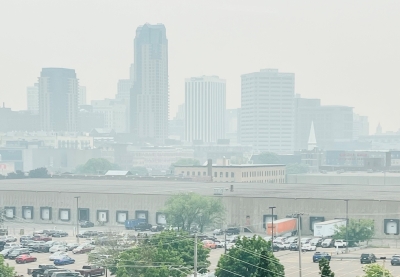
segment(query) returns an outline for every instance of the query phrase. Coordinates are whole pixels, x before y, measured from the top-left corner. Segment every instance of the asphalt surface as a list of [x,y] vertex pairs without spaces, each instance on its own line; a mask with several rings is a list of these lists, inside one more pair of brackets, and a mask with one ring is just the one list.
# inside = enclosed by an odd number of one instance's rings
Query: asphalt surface
[[[394,248],[381,248],[351,249],[349,254],[336,253],[336,249],[332,248],[321,248],[316,251],[327,252],[332,255],[331,267],[337,277],[345,276],[354,277],[363,275],[363,265],[361,265],[359,259],[362,253],[372,253],[379,257],[383,257],[390,258],[392,255],[400,253],[400,249]],[[40,225],[36,224],[19,224],[17,223],[9,229],[11,235],[15,235],[19,238],[20,229],[24,227],[25,234],[31,233],[35,230],[46,229],[61,229],[69,232],[69,236],[65,238],[54,238],[54,240],[60,240],[70,242],[76,242],[74,235],[73,226],[59,226],[44,224]],[[285,267],[285,276],[299,276],[299,257],[298,252],[286,250],[284,251],[275,252],[275,255]],[[26,276],[28,268],[35,268],[40,264],[47,264],[51,263],[48,259],[50,253],[33,253],[32,255],[38,258],[38,262],[23,264],[16,264],[14,260],[7,260],[10,265],[14,266],[18,274]],[[312,257],[314,252],[301,253],[302,267],[302,276],[318,276],[319,270],[318,263],[312,263]],[[70,270],[78,269],[87,264],[87,254],[77,254],[75,255],[70,252],[70,256],[76,260],[75,264],[63,266]],[[224,249],[211,250],[209,259],[211,263],[210,271],[214,271],[221,255],[224,254]],[[395,277],[400,276],[400,266],[390,266],[390,260],[385,261],[385,267],[389,269]],[[108,230],[111,228],[102,227],[94,227],[85,230]],[[117,231],[127,232],[121,227],[115,227],[110,230]],[[384,260],[378,260],[378,263],[383,264]],[[80,242],[85,241],[85,239],[80,239]],[[341,248],[339,252],[344,252]]]

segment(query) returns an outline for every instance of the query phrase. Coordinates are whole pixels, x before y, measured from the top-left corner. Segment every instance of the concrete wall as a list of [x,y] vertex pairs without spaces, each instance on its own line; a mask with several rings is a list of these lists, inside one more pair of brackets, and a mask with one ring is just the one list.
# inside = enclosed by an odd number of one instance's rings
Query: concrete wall
[[[97,224],[97,211],[106,210],[109,216],[107,225],[117,225],[116,216],[117,211],[129,211],[128,218],[135,218],[135,211],[148,211],[149,216],[148,221],[152,224],[156,224],[156,213],[163,210],[165,201],[168,199],[169,195],[150,195],[87,193],[75,193],[20,191],[2,191],[0,195],[0,207],[16,207],[16,220],[25,222],[67,224],[76,224],[76,201],[75,196],[80,196],[79,203],[79,208],[88,208],[90,212],[89,220]],[[310,223],[310,217],[323,217],[327,220],[346,217],[346,202],[342,200],[308,199],[277,198],[271,197],[260,198],[250,197],[236,197],[220,196],[226,208],[226,225],[244,226],[249,225],[254,232],[264,232],[263,216],[272,214],[268,207],[275,206],[275,213],[279,219],[297,212],[302,212],[302,234],[311,236]],[[385,219],[400,219],[400,210],[399,201],[353,200],[349,200],[348,207],[349,218],[359,219],[364,218],[374,219],[375,223],[376,237],[390,237],[384,234],[383,224]],[[40,215],[40,207],[52,207],[52,220],[41,220]],[[22,219],[22,206],[32,206],[34,215],[32,220]],[[59,209],[70,209],[71,217],[69,221],[60,221],[59,216]]]
[[309,175],[305,174],[301,175],[287,175],[286,179],[287,183],[296,184],[327,184],[331,185],[336,184],[343,184],[347,185],[351,184],[364,185],[396,185],[400,184],[400,175],[396,173],[374,173],[362,175],[353,174],[355,175],[337,174],[327,174]]

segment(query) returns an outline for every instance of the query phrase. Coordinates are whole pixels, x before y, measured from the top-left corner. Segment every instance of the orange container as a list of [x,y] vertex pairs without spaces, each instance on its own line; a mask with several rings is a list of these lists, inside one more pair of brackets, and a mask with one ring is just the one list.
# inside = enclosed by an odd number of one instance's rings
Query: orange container
[[[285,218],[283,219],[273,221],[274,237],[297,230],[297,219],[295,218]],[[272,235],[272,222],[268,222],[267,224],[266,222],[266,230],[268,235]]]

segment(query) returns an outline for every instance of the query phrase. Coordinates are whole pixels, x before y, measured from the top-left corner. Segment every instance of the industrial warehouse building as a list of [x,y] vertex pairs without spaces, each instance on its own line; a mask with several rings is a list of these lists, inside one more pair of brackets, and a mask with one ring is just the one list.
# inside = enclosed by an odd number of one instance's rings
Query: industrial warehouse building
[[257,183],[231,183],[191,182],[176,178],[150,181],[137,179],[121,180],[110,179],[106,180],[59,178],[49,178],[45,179],[0,180],[0,206],[5,208],[7,220],[21,220],[35,223],[76,224],[77,216],[77,197],[79,197],[79,220],[90,220],[96,224],[100,221],[109,226],[123,224],[126,219],[145,218],[150,224],[165,224],[164,203],[172,194],[180,192],[194,192],[220,198],[226,209],[226,221],[223,227],[230,226],[238,226],[249,229],[254,232],[265,232],[265,223],[271,219],[269,206],[275,206],[274,214],[278,219],[289,217],[295,213],[304,213],[301,222],[302,234],[307,235],[312,234],[313,224],[320,221],[342,218],[346,218],[346,202],[348,202],[347,217],[356,219],[369,218],[375,220],[376,237],[396,237],[400,229],[400,186],[391,184],[381,185],[370,184],[366,185],[351,184],[351,185]]

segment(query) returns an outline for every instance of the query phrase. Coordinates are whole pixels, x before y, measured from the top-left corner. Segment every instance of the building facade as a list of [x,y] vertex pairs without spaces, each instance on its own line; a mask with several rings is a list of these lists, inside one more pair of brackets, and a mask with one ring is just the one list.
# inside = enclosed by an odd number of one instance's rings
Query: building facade
[[95,113],[99,113],[103,114],[104,124],[104,128],[109,129],[114,129],[118,133],[129,133],[129,101],[122,99],[105,99],[103,100],[95,100],[91,101],[94,114]]
[[225,123],[226,101],[226,81],[216,76],[203,76],[201,77],[196,77],[185,79],[185,140],[191,142],[195,141],[210,142],[215,142],[225,137]]
[[27,110],[33,114],[39,114],[39,88],[38,83],[36,83],[33,85],[35,86],[27,87]]
[[134,77],[130,103],[131,119],[130,123],[131,127],[131,132],[140,139],[151,139],[163,144],[168,135],[169,99],[168,70],[168,41],[166,37],[166,30],[163,24],[154,25],[146,24],[137,28],[134,43]]
[[295,77],[293,73],[281,73],[276,69],[263,69],[259,72],[245,74],[241,76],[241,124],[240,131],[242,144],[253,145],[254,149],[258,151],[266,151],[278,153],[288,153],[293,151],[294,113],[294,95]]
[[358,139],[361,137],[370,135],[369,134],[369,123],[368,116],[363,116],[356,114],[354,114],[353,117],[353,139],[357,140]]
[[79,106],[86,105],[87,101],[86,88],[85,86],[79,86],[78,93],[78,104]]
[[39,80],[39,111],[41,127],[42,131],[76,131],[78,127],[78,80],[76,76],[75,70],[62,68],[43,68]]
[[121,99],[129,101],[130,97],[130,95],[133,84],[132,80],[128,79],[122,79],[118,81],[116,99]]

